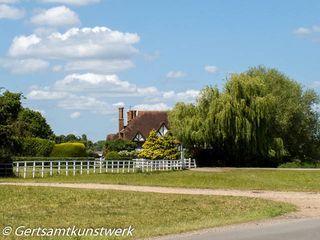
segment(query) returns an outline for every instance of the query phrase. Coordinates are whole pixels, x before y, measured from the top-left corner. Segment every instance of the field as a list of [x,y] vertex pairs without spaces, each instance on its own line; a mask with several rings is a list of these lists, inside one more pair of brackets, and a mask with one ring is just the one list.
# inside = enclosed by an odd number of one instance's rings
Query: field
[[[15,228],[21,225],[33,228],[40,227],[70,227],[75,225],[80,228],[89,227],[127,227],[131,224],[134,229],[134,238],[155,236],[223,225],[250,221],[278,216],[296,210],[292,205],[259,199],[239,197],[204,196],[129,192],[73,189],[60,189],[36,187],[23,187],[1,186],[0,191],[1,199],[0,226],[10,226]],[[74,239],[99,239],[86,237]],[[13,237],[7,237],[3,239],[16,239]],[[140,178],[145,175],[135,175]]]
[[48,182],[105,183],[139,185],[164,186],[175,187],[200,188],[219,189],[261,190],[288,191],[303,191],[320,192],[320,171],[276,170],[248,169],[226,169],[221,172],[207,172],[185,171],[162,172],[144,173],[112,174],[97,174],[70,176],[57,176],[32,179],[10,178],[0,179],[0,182],[13,181]]

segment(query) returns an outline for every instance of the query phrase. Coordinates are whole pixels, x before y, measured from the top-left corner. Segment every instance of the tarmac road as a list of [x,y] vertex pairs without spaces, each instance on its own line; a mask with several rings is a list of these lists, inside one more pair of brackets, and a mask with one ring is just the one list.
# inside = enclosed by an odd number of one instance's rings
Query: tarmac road
[[299,219],[297,220],[293,220],[282,222],[281,221],[269,224],[262,224],[246,226],[239,225],[235,227],[231,228],[219,228],[203,231],[178,235],[163,237],[157,240],[316,240],[320,239],[320,219]]

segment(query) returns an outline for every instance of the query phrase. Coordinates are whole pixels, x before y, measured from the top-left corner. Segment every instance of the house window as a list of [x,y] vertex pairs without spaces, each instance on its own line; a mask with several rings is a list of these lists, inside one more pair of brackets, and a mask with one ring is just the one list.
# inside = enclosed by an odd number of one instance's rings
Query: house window
[[133,141],[138,142],[144,142],[145,140],[141,133],[138,132],[134,138]]
[[167,127],[166,127],[164,123],[159,129],[157,135],[160,136],[165,136],[168,131]]

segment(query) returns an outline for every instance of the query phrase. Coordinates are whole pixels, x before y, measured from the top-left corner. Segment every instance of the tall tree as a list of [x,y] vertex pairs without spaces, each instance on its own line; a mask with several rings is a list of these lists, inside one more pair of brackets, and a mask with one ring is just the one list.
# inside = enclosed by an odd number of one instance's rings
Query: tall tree
[[17,131],[19,136],[30,137],[36,137],[46,139],[53,138],[53,132],[51,128],[45,119],[40,112],[34,111],[28,108],[22,108],[18,115],[18,118],[16,122],[16,129]]

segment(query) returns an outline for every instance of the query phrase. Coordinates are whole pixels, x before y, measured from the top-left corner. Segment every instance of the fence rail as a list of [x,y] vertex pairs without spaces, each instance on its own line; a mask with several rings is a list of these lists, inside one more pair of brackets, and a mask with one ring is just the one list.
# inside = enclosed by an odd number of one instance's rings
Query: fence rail
[[15,175],[23,178],[32,177],[32,178],[59,175],[75,175],[103,173],[132,173],[138,171],[144,172],[161,171],[181,170],[184,169],[196,168],[196,163],[194,159],[185,159],[184,161],[178,160],[157,160],[135,159],[133,160],[114,160],[110,161],[106,160],[61,160],[48,161],[44,160],[30,161],[17,161],[13,162],[13,167]]

